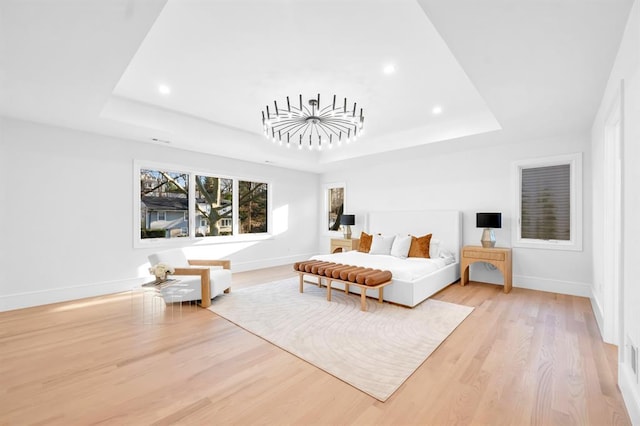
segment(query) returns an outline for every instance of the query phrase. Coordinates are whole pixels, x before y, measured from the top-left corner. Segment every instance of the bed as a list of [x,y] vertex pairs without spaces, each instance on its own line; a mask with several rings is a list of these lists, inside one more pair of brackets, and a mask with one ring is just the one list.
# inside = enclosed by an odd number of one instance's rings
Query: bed
[[[375,255],[354,251],[313,256],[311,259],[359,266],[390,270],[393,275],[393,283],[387,286],[384,293],[384,300],[409,307],[415,306],[460,278],[460,261],[459,256],[462,238],[461,227],[461,212],[452,210],[422,210],[418,211],[385,211],[369,213],[363,230],[370,234],[397,235],[408,235],[420,236],[432,233],[432,241],[430,253],[433,259],[411,258],[403,259],[388,255]],[[350,293],[360,294],[360,288],[350,286]],[[332,287],[344,289],[344,284],[335,282]],[[369,290],[366,296],[377,297],[377,292]]]

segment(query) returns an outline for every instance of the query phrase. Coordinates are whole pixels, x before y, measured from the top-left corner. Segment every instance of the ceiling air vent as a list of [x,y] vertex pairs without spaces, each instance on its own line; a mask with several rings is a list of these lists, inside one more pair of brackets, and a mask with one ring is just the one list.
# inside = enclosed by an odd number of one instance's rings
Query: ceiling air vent
[[155,142],[158,142],[166,144],[170,144],[171,142],[172,141],[162,139],[154,138],[150,139]]

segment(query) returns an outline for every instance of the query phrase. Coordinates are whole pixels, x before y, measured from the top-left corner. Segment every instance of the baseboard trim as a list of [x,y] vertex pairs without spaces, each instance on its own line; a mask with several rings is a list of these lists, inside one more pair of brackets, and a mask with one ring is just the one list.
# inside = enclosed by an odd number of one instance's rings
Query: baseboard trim
[[[93,283],[81,285],[18,293],[7,295],[0,295],[0,312],[69,301],[98,296],[128,291],[150,280],[149,276]],[[233,262],[232,267],[233,272],[241,272],[283,265],[303,260],[307,260],[316,253],[310,253],[276,258],[263,259],[247,262]]]
[[639,387],[635,380],[629,367],[624,364],[618,363],[618,384],[629,416],[633,425],[640,425],[640,398]]
[[522,276],[513,276],[513,287],[525,288],[533,290],[557,293],[563,294],[590,298],[591,294],[591,285],[586,283],[567,281],[536,277]]
[[[102,282],[30,292],[26,292],[0,296],[0,311],[5,311],[67,301],[90,297],[126,291],[149,280],[146,276],[126,279]],[[523,276],[513,276],[514,287],[585,297],[592,299],[591,285],[583,283],[548,279],[544,278]],[[244,262],[233,262],[233,272],[241,272],[283,265],[308,259],[316,253],[307,253],[274,258],[262,259]],[[593,309],[600,327],[602,317],[598,310]]]
[[[604,336],[604,322],[603,311],[598,301],[593,293],[593,288],[590,288],[591,292],[590,299],[592,310],[596,319],[596,322],[601,336]],[[612,342],[607,342],[610,343]]]
[[17,293],[9,295],[4,295],[0,296],[0,311],[7,311],[68,301],[109,294],[117,293],[130,290],[135,287],[149,281],[149,277],[132,278],[65,287],[61,287],[43,290]]

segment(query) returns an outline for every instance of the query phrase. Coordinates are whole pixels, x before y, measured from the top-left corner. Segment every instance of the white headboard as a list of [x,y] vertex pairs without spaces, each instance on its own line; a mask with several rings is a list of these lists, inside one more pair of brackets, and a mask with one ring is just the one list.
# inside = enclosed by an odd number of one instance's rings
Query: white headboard
[[370,212],[368,216],[367,233],[398,234],[408,234],[419,236],[431,233],[433,238],[441,241],[441,246],[453,253],[458,261],[462,242],[461,211],[452,210],[417,210],[415,211],[388,211]]

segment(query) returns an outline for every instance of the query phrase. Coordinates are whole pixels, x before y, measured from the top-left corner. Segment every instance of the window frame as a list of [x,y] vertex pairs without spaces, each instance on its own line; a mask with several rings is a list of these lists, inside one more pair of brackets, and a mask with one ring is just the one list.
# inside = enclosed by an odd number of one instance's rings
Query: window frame
[[[238,175],[231,175],[198,169],[175,164],[141,160],[133,160],[133,213],[134,217],[133,226],[134,248],[185,246],[185,244],[201,245],[235,242],[260,241],[274,238],[273,229],[273,197],[274,183],[269,179],[254,176]],[[159,170],[184,173],[189,175],[189,193],[188,197],[189,211],[189,236],[179,238],[141,238],[140,221],[140,194],[141,190],[140,171],[145,170]],[[196,176],[209,176],[232,180],[233,188],[233,235],[196,237],[196,213],[195,180]],[[266,183],[267,187],[267,232],[242,234],[239,233],[239,226],[238,191],[238,184],[239,180]]]
[[[513,163],[512,174],[512,182],[514,182],[514,219],[512,223],[512,246],[519,248],[530,248],[573,251],[582,251],[583,235],[583,186],[582,153],[577,153],[518,161]],[[522,238],[521,227],[521,201],[522,173],[523,169],[548,167],[568,164],[570,168],[570,240],[547,240]]]

